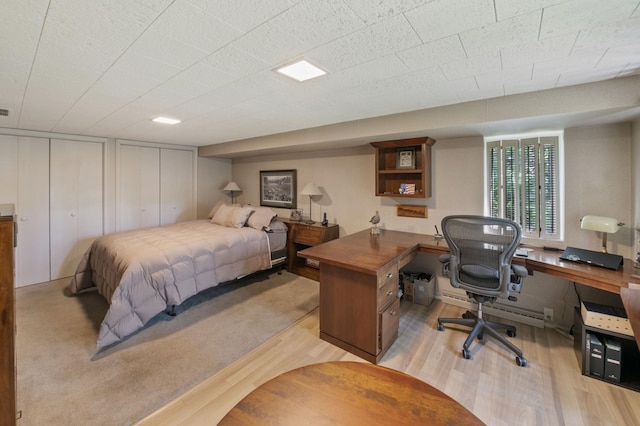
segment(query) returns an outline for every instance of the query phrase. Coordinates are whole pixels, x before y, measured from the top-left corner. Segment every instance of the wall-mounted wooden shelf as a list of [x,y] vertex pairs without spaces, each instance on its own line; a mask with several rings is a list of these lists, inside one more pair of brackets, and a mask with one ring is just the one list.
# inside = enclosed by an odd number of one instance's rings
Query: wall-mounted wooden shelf
[[376,142],[370,144],[376,148],[375,168],[376,186],[376,196],[381,196],[405,198],[423,198],[431,196],[431,147],[436,141],[428,137]]

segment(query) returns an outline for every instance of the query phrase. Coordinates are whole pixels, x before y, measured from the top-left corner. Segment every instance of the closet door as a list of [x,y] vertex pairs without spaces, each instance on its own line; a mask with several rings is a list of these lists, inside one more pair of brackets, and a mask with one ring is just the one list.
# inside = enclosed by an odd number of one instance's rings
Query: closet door
[[160,170],[160,152],[158,148],[129,145],[122,144],[119,149],[118,220],[118,230],[122,231],[147,227],[160,225],[160,192],[159,188]]
[[16,283],[17,287],[43,282],[50,281],[50,234],[49,211],[49,138],[18,137],[18,196],[16,209],[18,227],[16,257]]
[[75,141],[52,139],[50,159],[51,166],[50,177],[51,264],[51,280],[73,275],[82,257],[95,238],[103,234],[103,144],[95,142]]
[[193,151],[173,149],[161,149],[161,172],[160,179],[161,223],[162,225],[175,223],[194,219],[193,204]]
[[17,204],[17,185],[18,163],[18,137],[9,135],[0,135],[0,204]]

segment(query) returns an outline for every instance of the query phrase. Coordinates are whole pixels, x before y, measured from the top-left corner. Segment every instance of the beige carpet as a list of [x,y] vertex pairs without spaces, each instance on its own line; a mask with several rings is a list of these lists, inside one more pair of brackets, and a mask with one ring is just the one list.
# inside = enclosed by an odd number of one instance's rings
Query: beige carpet
[[273,273],[264,273],[209,290],[190,299],[180,306],[176,318],[162,313],[137,333],[122,342],[98,351],[95,346],[99,325],[108,307],[107,302],[95,292],[73,297],[66,296],[67,279],[18,289],[16,294],[18,395],[18,408],[22,413],[21,426],[42,425],[124,425],[133,423],[162,406],[202,380],[250,351],[318,306],[318,283],[286,272],[281,275]]

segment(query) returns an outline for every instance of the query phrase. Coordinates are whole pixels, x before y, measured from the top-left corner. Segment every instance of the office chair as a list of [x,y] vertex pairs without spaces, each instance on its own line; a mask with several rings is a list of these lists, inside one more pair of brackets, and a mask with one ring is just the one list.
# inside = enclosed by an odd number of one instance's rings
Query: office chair
[[443,263],[444,276],[449,276],[452,287],[465,289],[468,296],[478,303],[477,315],[469,310],[459,318],[438,318],[437,329],[443,332],[445,323],[456,324],[473,327],[463,346],[462,354],[465,359],[470,359],[470,346],[476,337],[481,341],[485,333],[492,336],[515,353],[517,366],[526,366],[527,362],[520,349],[495,330],[506,330],[509,337],[515,337],[516,331],[514,326],[494,322],[483,319],[482,310],[484,303],[493,303],[498,297],[518,300],[514,297],[509,295],[511,291],[519,292],[524,278],[528,275],[525,267],[511,264],[513,256],[520,241],[522,232],[519,224],[509,220],[490,217],[463,215],[445,217],[442,221],[442,231],[450,249],[450,254],[441,255],[439,260]]

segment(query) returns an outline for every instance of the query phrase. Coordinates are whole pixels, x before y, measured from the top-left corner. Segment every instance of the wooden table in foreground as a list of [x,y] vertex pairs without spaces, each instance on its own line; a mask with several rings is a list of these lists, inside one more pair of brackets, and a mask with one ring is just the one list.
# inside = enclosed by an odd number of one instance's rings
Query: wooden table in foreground
[[438,425],[481,425],[485,424],[460,404],[437,389],[409,375],[387,368],[359,362],[327,362],[307,366],[287,372],[263,384],[243,399],[221,420],[220,425],[302,425],[306,424],[349,425],[357,424],[368,425],[382,424],[415,425],[423,424]]

